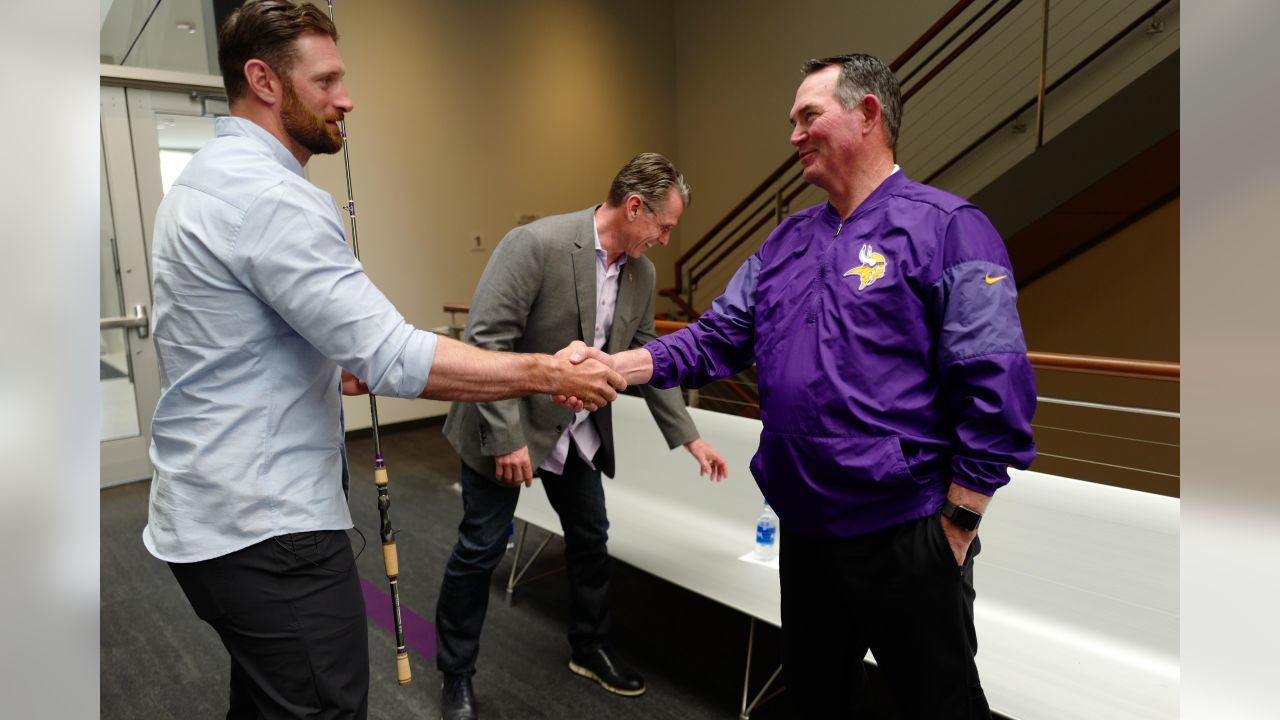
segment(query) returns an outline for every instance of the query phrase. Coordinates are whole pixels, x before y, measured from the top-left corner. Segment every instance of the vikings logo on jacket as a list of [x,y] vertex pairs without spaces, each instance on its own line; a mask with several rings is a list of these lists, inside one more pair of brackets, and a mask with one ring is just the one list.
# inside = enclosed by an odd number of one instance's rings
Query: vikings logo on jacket
[[859,291],[865,289],[877,280],[884,276],[887,266],[885,257],[874,251],[870,244],[864,244],[859,253],[859,259],[862,264],[847,271],[843,276],[858,275],[860,278]]

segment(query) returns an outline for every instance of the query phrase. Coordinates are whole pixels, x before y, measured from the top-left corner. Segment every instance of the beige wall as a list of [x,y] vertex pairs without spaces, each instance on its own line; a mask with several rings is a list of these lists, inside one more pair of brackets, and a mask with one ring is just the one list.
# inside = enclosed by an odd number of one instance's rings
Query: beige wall
[[[494,246],[522,214],[546,215],[576,210],[603,200],[613,175],[630,158],[642,150],[676,154],[674,10],[671,3],[573,0],[455,2],[451,0],[383,0],[337,3],[340,44],[356,109],[347,117],[362,262],[372,278],[413,325],[430,328],[449,322],[441,307],[449,301],[468,301]],[[342,202],[346,195],[341,156],[313,158],[309,176]],[[388,400],[378,403],[383,422],[443,414],[446,403]],[[347,404],[348,427],[367,427],[367,402]],[[475,235],[481,235],[484,251],[473,251]],[[673,262],[653,253],[660,268]]]
[[[1030,350],[1160,360],[1179,360],[1179,229],[1180,201],[1174,201],[1020,291],[1019,308]],[[1040,471],[1174,496],[1180,495],[1179,421],[1175,418],[1073,407],[1042,401],[1035,415],[1036,440],[1041,452],[1033,468]],[[1180,383],[1076,374],[1041,370],[1036,372],[1037,392],[1041,398],[1056,398],[1176,412],[1180,407]]]
[[1179,360],[1179,200],[1174,201],[1020,291],[1019,308],[1029,348],[1033,350],[1160,360]]

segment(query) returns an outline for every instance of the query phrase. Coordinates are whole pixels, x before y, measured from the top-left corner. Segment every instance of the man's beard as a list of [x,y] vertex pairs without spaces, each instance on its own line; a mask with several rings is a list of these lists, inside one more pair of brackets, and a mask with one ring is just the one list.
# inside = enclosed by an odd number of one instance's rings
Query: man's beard
[[[294,140],[314,154],[333,154],[342,149],[342,138],[333,133],[323,117],[312,112],[303,105],[291,83],[285,82],[282,108],[282,121],[285,132]],[[339,114],[334,120],[341,120],[343,115]]]

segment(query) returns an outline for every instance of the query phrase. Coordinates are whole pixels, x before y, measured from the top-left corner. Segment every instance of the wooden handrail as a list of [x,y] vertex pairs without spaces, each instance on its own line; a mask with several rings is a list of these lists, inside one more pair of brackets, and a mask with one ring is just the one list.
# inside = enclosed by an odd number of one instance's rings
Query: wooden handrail
[[916,40],[897,58],[889,65],[890,70],[896,72],[914,57],[921,49],[931,41],[961,13],[971,5],[974,0],[960,0]]
[[[1030,351],[1026,354],[1033,367],[1038,369],[1086,374],[1092,374],[1176,382],[1180,382],[1180,363],[1176,362]],[[667,334],[677,331],[690,324],[680,321],[658,320],[656,324],[658,334]]]
[[1027,354],[1032,366],[1039,369],[1165,381],[1180,382],[1180,362],[1135,359],[1029,351]]
[[902,92],[902,102],[904,106],[907,101],[945,69],[961,54],[975,42],[983,36],[1019,4],[1023,0],[1012,0],[985,22],[974,34],[970,36],[937,65],[910,89]]
[[[768,209],[768,204],[759,207],[754,213],[747,215],[739,225],[726,237],[731,238],[736,235],[738,239],[719,244],[720,254],[713,256],[709,254],[689,268],[689,275],[692,289],[699,281],[726,259],[735,250],[755,234],[770,219],[770,215],[764,211]],[[800,182],[797,187],[780,200],[782,204],[789,205],[807,186]],[[780,185],[779,192],[785,191],[799,176]],[[759,213],[764,213],[748,227],[747,223]]]
[[[1180,362],[1136,359],[1033,351],[1028,351],[1027,356],[1034,368],[1046,370],[1175,382],[1180,382]],[[670,334],[686,327],[692,323],[681,321],[655,320],[656,332],[660,335]],[[469,305],[460,303],[449,303],[444,305],[445,312],[469,313]]]
[[792,154],[777,168],[755,189],[750,193],[685,252],[677,260],[674,267],[675,277],[675,292],[680,293],[684,291],[682,270],[685,263],[690,259],[706,245],[738,215],[757,199],[789,169],[799,161],[799,155]]
[[984,16],[1000,0],[990,0],[987,5],[980,9],[949,37],[936,48],[912,70],[900,79],[900,85],[905,86],[915,75],[928,66],[937,56],[943,52],[976,22]]

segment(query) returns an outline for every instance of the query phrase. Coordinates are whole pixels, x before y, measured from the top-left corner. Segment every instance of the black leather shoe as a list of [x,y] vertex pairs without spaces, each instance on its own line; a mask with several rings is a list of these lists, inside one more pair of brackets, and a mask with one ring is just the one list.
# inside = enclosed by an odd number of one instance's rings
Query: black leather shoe
[[625,696],[637,696],[643,694],[645,690],[644,680],[638,673],[621,661],[609,647],[603,645],[589,651],[574,650],[568,667],[577,674],[595,681],[610,692]]
[[476,720],[477,716],[476,706],[471,677],[458,675],[459,676],[445,676],[442,687],[441,696],[441,720]]

